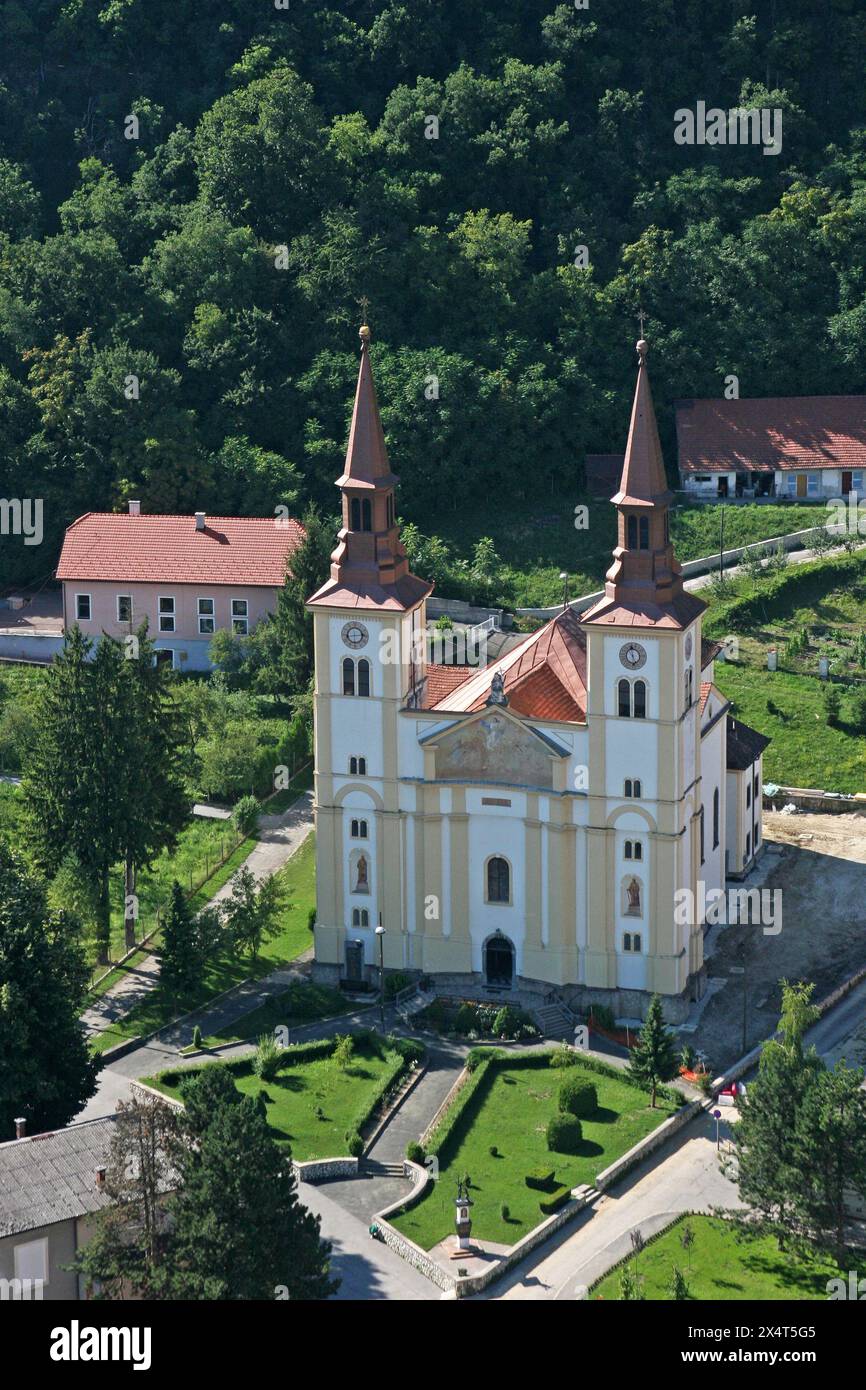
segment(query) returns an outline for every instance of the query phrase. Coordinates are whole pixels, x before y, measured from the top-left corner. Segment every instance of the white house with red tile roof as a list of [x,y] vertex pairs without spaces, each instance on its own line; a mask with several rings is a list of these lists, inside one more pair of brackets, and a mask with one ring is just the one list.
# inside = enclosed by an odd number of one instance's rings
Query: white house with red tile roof
[[317,866],[316,974],[324,980],[376,983],[380,956],[386,968],[432,977],[440,994],[538,1003],[553,994],[576,1008],[604,1002],[619,1016],[642,1016],[657,991],[672,1019],[682,1019],[705,988],[703,903],[726,882],[727,701],[712,682],[718,646],[701,637],[704,600],[685,591],[668,532],[670,504],[642,343],[629,436],[617,493],[618,540],[602,597],[581,616],[567,608],[487,666],[431,664],[425,605],[432,585],[410,574],[396,519],[394,475],[388,461],[370,365],[369,330],[363,329],[358,385],[341,491],[343,521],[328,580],[308,601],[314,619]]
[[135,631],[145,618],[161,658],[181,670],[209,670],[209,644],[215,632],[224,628],[244,636],[274,608],[294,551],[304,534],[299,522],[283,517],[219,517],[198,513],[188,516],[142,514],[137,503],[131,501],[129,513],[87,513],[67,529],[56,574],[62,585],[65,628],[77,623],[84,633],[97,639],[103,632],[118,638]]
[[722,496],[771,496],[792,500],[825,500],[863,494],[866,473],[866,395],[775,398],[681,400],[675,406],[681,484],[688,494],[708,500]]

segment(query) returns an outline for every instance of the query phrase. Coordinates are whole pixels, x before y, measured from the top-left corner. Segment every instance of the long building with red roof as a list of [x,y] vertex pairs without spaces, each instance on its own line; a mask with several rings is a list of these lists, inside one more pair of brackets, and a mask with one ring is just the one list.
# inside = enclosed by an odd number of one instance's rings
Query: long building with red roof
[[145,619],[159,658],[182,670],[202,670],[211,667],[209,647],[215,632],[225,629],[244,637],[275,609],[277,596],[291,567],[291,555],[305,535],[301,524],[287,517],[226,517],[222,516],[142,514],[138,502],[130,502],[128,513],[86,513],[67,529],[56,574],[62,585],[64,627],[78,625],[85,634],[97,639],[103,632],[118,638],[135,633]]

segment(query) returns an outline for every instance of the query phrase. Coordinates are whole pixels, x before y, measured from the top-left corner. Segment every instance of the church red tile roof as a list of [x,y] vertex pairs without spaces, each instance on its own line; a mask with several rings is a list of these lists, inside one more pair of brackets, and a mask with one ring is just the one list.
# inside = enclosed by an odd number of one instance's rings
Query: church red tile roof
[[113,513],[86,513],[67,529],[56,574],[60,580],[175,583],[281,587],[286,577],[288,559],[304,537],[303,526],[291,519],[284,523],[274,517],[206,517],[204,530],[197,530],[195,516]]
[[498,672],[502,674],[509,705],[515,712],[527,717],[562,722],[580,722],[585,719],[586,701],[586,650],[585,637],[576,614],[570,608],[555,617],[496,662],[476,672],[438,702],[434,707],[441,711],[468,712],[483,707],[490,693],[493,676]]
[[426,682],[420,708],[432,708],[477,671],[475,667],[429,663],[426,672]]
[[738,399],[695,399],[676,403],[676,420],[680,471],[685,473],[744,470],[759,471],[837,468],[849,470],[866,468],[866,395]]

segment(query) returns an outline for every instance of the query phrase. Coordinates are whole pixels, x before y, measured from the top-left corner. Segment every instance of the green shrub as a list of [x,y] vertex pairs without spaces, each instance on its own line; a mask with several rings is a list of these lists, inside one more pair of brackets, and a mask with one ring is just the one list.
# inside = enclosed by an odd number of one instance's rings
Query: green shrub
[[548,1149],[552,1151],[571,1155],[575,1155],[579,1152],[582,1141],[582,1127],[579,1119],[571,1115],[561,1113],[552,1117],[547,1126],[546,1136]]
[[347,1141],[348,1152],[351,1157],[360,1157],[364,1149],[364,1142],[361,1136],[356,1130],[349,1134]]
[[510,1207],[505,1203],[500,1204],[500,1217],[503,1222],[509,1222],[510,1218]]
[[391,999],[410,985],[411,981],[409,976],[405,973],[401,971],[394,971],[386,974],[384,985],[386,998]]
[[457,1012],[454,1022],[454,1029],[458,1034],[465,1035],[476,1030],[477,1022],[475,1006],[465,1003],[460,1006]]
[[561,1068],[571,1067],[577,1065],[579,1060],[575,1051],[564,1042],[556,1047],[550,1054],[550,1064],[552,1067]]
[[591,1018],[599,1027],[610,1031],[615,1029],[615,1017],[611,1009],[606,1005],[592,1005]]
[[511,1005],[506,1005],[499,1010],[494,1020],[493,1031],[498,1038],[512,1038],[516,1036],[523,1024],[523,1020],[518,1012]]
[[537,1168],[525,1176],[525,1185],[531,1189],[550,1192],[555,1184],[555,1169],[545,1168]]
[[558,1103],[560,1111],[579,1117],[585,1117],[594,1113],[598,1108],[597,1090],[595,1084],[586,1078],[573,1071],[563,1079],[560,1086]]
[[315,906],[310,908],[308,912],[307,924],[309,932],[313,932],[316,924],[317,910]]
[[475,1071],[480,1064],[503,1055],[497,1049],[489,1047],[473,1047],[469,1052],[465,1060],[465,1064],[467,1069],[470,1073]]
[[834,727],[838,726],[841,709],[841,692],[836,684],[828,684],[824,691],[824,706],[826,721],[829,726]]
[[192,1043],[196,1049],[201,1049],[202,1043],[202,1037],[200,1025],[195,1025],[193,1032]]
[[283,1051],[277,1044],[273,1034],[265,1033],[260,1036],[252,1064],[253,1073],[263,1081],[272,1081],[280,1069],[283,1059]]
[[410,1141],[406,1150],[406,1156],[410,1161],[423,1166],[425,1161],[426,1155],[423,1146],[417,1141]]
[[568,1185],[563,1185],[558,1187],[547,1197],[539,1203],[540,1209],[543,1214],[547,1216],[552,1215],[564,1205],[569,1199],[571,1194],[571,1190]]
[[254,835],[258,827],[258,822],[261,808],[256,798],[250,795],[240,797],[235,805],[232,817],[232,821],[239,835],[246,837]]

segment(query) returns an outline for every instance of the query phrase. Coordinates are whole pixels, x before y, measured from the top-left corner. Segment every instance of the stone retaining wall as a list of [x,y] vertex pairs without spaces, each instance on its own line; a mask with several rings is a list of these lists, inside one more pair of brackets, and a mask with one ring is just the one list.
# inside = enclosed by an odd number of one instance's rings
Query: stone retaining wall
[[675,1133],[693,1119],[711,1103],[701,1098],[685,1105],[672,1116],[605,1169],[597,1175],[595,1185],[601,1191],[607,1190],[664,1143]]
[[293,1161],[292,1165],[298,1181],[314,1184],[340,1178],[353,1178],[358,1175],[359,1161],[357,1157],[344,1156],[303,1162]]

